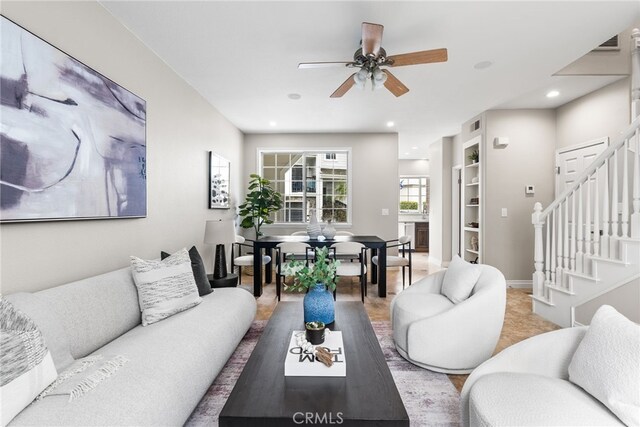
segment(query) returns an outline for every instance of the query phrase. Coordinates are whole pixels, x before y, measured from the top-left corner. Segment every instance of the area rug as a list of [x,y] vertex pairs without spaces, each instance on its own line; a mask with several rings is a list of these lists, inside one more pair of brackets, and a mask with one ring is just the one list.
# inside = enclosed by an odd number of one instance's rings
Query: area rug
[[[422,369],[404,360],[397,352],[393,343],[390,322],[371,322],[393,377],[411,421],[411,426],[457,426],[461,424],[459,410],[459,394],[446,375]],[[259,338],[268,321],[255,321],[225,366],[198,405],[187,422],[185,426],[217,426],[219,415]]]

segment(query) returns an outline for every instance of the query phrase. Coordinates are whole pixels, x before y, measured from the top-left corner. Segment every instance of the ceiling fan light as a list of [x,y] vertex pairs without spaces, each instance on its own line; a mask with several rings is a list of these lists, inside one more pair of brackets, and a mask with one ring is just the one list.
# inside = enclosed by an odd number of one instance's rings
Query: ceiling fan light
[[363,68],[354,75],[354,77],[355,85],[360,88],[364,88],[366,82],[368,78],[368,72],[369,71],[364,68]]
[[380,84],[382,84],[386,81],[387,77],[387,74],[379,68],[375,68],[373,72],[373,76],[372,77],[374,81]]

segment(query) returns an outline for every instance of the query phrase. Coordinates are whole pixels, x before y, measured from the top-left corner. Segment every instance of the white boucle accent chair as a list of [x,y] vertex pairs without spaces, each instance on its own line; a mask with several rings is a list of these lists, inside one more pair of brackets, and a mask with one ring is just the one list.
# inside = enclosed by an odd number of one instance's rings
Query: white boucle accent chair
[[391,315],[394,339],[397,350],[405,359],[418,366],[437,372],[459,374],[468,373],[491,356],[498,341],[502,329],[506,304],[506,285],[505,278],[499,270],[489,265],[477,265],[481,270],[480,275],[469,297],[456,305],[441,293],[442,285],[447,269],[430,275],[412,285],[398,295],[391,304]]

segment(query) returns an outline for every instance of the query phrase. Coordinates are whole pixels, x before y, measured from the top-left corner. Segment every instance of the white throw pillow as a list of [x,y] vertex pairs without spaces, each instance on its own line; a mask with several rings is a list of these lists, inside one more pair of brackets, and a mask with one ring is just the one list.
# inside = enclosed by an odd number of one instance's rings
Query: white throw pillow
[[19,413],[34,400],[36,396],[57,378],[57,372],[50,352],[47,348],[43,337],[40,331],[32,320],[3,298],[0,298],[0,364],[2,368],[0,372],[0,425],[5,426]]
[[575,353],[568,368],[570,381],[582,388],[606,406],[624,423],[630,426],[640,426],[640,325],[629,320],[610,306],[604,305],[598,309],[594,316],[589,327]]
[[461,259],[458,255],[455,254],[444,276],[441,293],[456,304],[466,300],[470,295],[480,275],[481,271],[477,265],[471,264]]
[[142,314],[142,325],[146,326],[188,309],[198,304],[202,301],[199,295],[191,266],[191,262],[187,249],[183,249],[162,260],[155,260],[149,261],[131,256],[132,273],[138,292],[139,303]]

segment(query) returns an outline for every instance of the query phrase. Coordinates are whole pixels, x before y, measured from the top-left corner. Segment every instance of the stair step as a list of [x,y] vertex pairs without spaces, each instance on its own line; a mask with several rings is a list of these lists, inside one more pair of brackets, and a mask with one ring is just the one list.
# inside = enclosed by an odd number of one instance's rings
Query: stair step
[[569,295],[575,295],[575,293],[570,291],[567,289],[559,286],[553,285],[549,285],[546,287],[555,291]]
[[530,295],[530,298],[551,307],[555,306],[553,303],[542,297],[539,297],[534,295]]
[[626,266],[631,264],[629,263],[618,259],[606,258],[598,256],[589,256],[588,258],[593,261],[597,261],[609,263],[616,265]]
[[568,270],[565,270],[564,273],[565,275],[569,275],[577,278],[581,278],[587,280],[595,282],[599,282],[601,280],[590,275],[576,272]]

